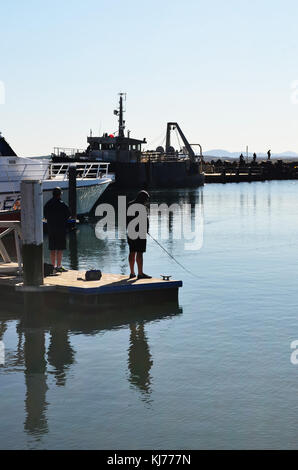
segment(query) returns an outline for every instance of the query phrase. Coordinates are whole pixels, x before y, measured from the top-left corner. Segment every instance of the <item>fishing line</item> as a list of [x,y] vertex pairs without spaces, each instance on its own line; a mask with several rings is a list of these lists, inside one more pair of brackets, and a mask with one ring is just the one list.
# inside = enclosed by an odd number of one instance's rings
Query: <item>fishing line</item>
[[159,242],[148,232],[148,234],[154,242],[156,242],[163,251],[175,262],[185,271],[189,274],[198,278],[199,280],[199,276],[191,271],[189,270],[185,267],[170,254]]

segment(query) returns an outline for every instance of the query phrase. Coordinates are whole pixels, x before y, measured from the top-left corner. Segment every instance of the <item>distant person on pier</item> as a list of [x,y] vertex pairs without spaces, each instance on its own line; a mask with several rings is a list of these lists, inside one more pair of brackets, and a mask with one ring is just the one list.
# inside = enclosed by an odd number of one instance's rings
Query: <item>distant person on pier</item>
[[256,153],[255,152],[253,155],[253,161],[255,164],[257,157]]
[[239,158],[240,165],[244,164],[245,162],[245,160],[243,154],[241,154]]
[[268,150],[267,154],[268,158],[268,162],[271,158],[271,150]]
[[[127,239],[129,247],[129,253],[130,279],[136,278],[135,269],[135,260],[138,268],[138,274],[137,279],[151,279],[151,277],[143,272],[143,255],[146,251],[146,245],[147,243],[146,236],[149,231],[149,217],[148,219],[146,204],[148,203],[150,196],[146,191],[142,190],[138,194],[135,200],[131,201],[128,205],[128,208],[134,204],[138,204],[144,206],[145,210],[146,217],[143,221],[143,218],[140,219],[141,223],[134,226],[133,221],[139,215],[131,216],[127,216]],[[134,234],[137,234],[137,237],[135,238]],[[139,226],[143,224],[142,228]]]
[[62,192],[61,188],[58,187],[53,190],[53,197],[44,205],[44,216],[47,220],[47,225],[49,240],[49,246],[51,262],[57,272],[65,272],[67,271],[62,265],[63,250],[66,250],[66,243],[67,221],[70,217],[70,211],[67,205],[61,200]]

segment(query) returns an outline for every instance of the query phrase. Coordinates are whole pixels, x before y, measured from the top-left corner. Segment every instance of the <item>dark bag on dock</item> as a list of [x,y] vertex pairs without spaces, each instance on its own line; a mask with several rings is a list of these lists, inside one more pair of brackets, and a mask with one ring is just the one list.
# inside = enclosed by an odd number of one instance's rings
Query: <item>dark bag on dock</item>
[[96,281],[101,279],[102,275],[101,271],[99,270],[90,270],[85,273],[85,280],[88,281]]

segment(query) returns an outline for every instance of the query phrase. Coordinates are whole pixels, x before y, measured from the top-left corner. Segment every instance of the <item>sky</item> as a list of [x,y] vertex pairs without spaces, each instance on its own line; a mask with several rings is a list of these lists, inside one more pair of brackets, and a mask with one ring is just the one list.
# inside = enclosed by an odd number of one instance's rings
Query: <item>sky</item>
[[148,139],[148,148],[153,149],[164,141],[167,121],[178,122],[190,142],[202,144],[203,150],[220,149],[245,152],[247,144],[252,152],[266,152],[269,148],[275,153],[291,150],[298,151],[298,2],[293,0],[149,0],[117,0],[113,2],[105,0],[0,0],[0,130],[19,155],[46,155],[51,153],[54,146],[85,148],[87,134],[93,129],[93,135],[105,132],[111,133],[117,129],[117,118],[112,114],[117,105],[119,92],[127,92],[126,123],[132,137]]

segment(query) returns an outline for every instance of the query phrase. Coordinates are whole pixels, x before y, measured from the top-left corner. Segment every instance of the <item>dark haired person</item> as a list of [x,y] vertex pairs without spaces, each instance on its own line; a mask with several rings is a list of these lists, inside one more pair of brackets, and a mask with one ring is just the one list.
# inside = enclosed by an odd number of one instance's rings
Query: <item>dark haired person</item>
[[130,252],[129,253],[130,279],[136,278],[135,269],[135,260],[138,268],[138,279],[151,279],[151,277],[143,272],[143,253],[146,252],[146,243],[147,245],[146,235],[149,230],[149,219],[147,213],[146,204],[148,203],[150,196],[146,191],[140,191],[135,199],[129,203],[128,208],[135,204],[139,204],[143,206],[146,212],[146,219],[142,221],[146,226],[144,231],[144,227],[140,227],[138,223],[134,229],[138,234],[137,238],[133,238],[132,229],[129,224],[138,216],[127,216],[127,238]]
[[47,220],[47,225],[49,240],[49,246],[51,263],[55,268],[57,272],[65,272],[67,271],[62,265],[63,250],[66,250],[66,241],[67,221],[70,216],[70,211],[68,207],[61,199],[62,192],[61,188],[58,187],[53,190],[53,197],[44,205],[44,216]]

